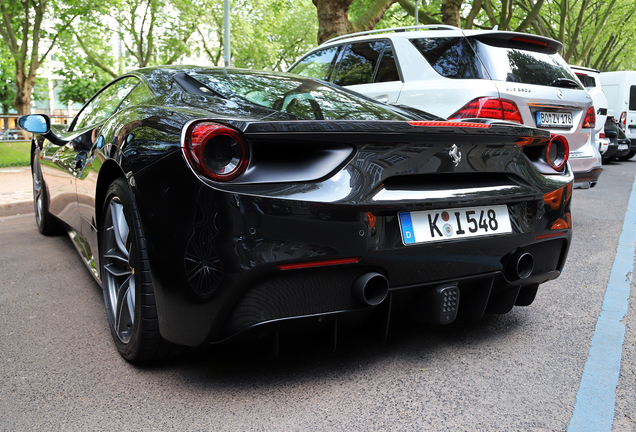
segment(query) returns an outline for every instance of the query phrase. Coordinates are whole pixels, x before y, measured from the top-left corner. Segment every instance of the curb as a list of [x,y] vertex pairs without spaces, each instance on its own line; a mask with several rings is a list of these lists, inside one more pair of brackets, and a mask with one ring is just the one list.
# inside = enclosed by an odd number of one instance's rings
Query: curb
[[16,202],[4,204],[0,204],[0,217],[14,216],[22,214],[30,213],[34,213],[33,201],[25,201],[23,202]]

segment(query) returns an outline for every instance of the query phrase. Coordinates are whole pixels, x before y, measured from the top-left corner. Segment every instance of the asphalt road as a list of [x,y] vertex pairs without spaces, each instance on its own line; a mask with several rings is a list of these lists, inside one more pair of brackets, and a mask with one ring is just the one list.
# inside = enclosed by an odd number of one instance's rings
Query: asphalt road
[[[301,430],[562,431],[568,428],[612,265],[636,171],[636,162],[607,164],[597,188],[574,191],[573,212],[575,235],[566,268],[561,278],[543,285],[534,304],[502,316],[490,315],[477,324],[454,323],[448,326],[400,325],[392,327],[388,341],[383,344],[362,330],[342,334],[335,354],[320,338],[283,338],[279,361],[270,360],[268,346],[221,346],[193,355],[142,367],[127,363],[117,354],[108,331],[101,291],[84,267],[68,237],[40,237],[31,215],[0,218],[0,431],[108,431]],[[636,431],[636,289],[632,286],[620,375],[613,431]]]

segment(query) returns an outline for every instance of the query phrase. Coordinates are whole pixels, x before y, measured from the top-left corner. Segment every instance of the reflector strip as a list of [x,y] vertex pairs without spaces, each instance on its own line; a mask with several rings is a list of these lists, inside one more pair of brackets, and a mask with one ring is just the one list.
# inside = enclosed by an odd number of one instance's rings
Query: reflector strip
[[544,239],[558,237],[563,236],[567,233],[564,231],[561,232],[549,233],[536,236],[536,240],[539,240]]
[[408,123],[414,126],[419,126],[442,127],[457,127],[480,128],[488,128],[491,126],[488,124],[479,123],[463,122],[441,121],[413,121]]
[[279,270],[286,270],[308,268],[317,267],[338,265],[347,264],[352,264],[357,263],[360,259],[360,257],[354,257],[352,258],[340,259],[317,261],[305,262],[301,263],[287,264],[278,265]]

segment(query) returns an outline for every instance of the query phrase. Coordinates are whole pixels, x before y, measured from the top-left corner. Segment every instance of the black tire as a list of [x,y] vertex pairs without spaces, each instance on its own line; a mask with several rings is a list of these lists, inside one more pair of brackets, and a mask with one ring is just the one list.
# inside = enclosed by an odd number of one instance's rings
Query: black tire
[[157,313],[146,245],[134,199],[130,187],[124,178],[117,178],[109,187],[104,204],[100,226],[100,271],[103,293],[110,330],[116,346],[121,355],[127,360],[135,362],[153,360],[179,354],[183,351],[184,347],[173,344],[162,338],[159,331]]
[[36,224],[41,234],[49,236],[56,235],[63,233],[64,227],[60,221],[49,212],[49,202],[48,191],[42,173],[39,155],[34,150],[32,161],[33,195]]

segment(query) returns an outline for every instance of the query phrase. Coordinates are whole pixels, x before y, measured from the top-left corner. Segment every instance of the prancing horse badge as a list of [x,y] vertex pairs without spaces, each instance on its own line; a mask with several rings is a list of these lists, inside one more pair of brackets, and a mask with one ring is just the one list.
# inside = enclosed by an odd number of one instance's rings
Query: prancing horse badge
[[461,160],[462,155],[458,148],[456,144],[453,144],[450,150],[449,151],[449,155],[456,166],[458,165]]

